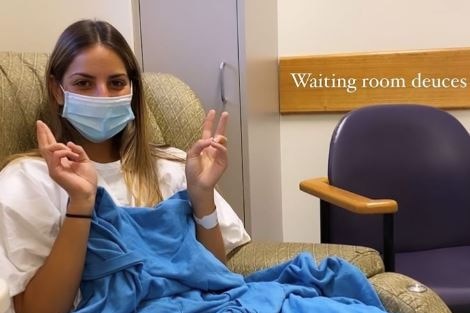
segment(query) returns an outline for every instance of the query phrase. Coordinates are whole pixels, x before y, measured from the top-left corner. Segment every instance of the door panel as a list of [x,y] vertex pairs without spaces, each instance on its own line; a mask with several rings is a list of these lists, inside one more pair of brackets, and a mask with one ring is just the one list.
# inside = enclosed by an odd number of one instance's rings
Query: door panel
[[[243,175],[242,165],[241,122],[238,52],[237,5],[236,0],[200,0],[196,1],[178,0],[140,0],[141,36],[142,44],[143,66],[144,71],[162,72],[171,73],[186,82],[196,93],[203,103],[205,110],[214,109],[219,113],[225,110],[230,114],[229,123],[227,131],[229,154],[229,166],[218,186],[218,190],[232,206],[243,221],[244,219]],[[222,87],[227,101],[223,104],[221,99]],[[220,67],[223,61],[225,65],[222,73]],[[221,79],[225,80],[222,85]]]

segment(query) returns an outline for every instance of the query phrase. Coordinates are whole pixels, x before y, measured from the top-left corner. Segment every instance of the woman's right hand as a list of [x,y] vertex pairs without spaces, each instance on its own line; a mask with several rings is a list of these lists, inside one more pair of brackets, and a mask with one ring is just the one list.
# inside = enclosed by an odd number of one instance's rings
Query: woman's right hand
[[68,210],[72,213],[83,214],[90,214],[93,209],[95,200],[97,185],[97,174],[94,166],[82,147],[71,142],[66,144],[58,143],[48,126],[41,121],[37,121],[36,125],[37,129],[38,148],[48,167],[50,177],[66,191],[70,198]]

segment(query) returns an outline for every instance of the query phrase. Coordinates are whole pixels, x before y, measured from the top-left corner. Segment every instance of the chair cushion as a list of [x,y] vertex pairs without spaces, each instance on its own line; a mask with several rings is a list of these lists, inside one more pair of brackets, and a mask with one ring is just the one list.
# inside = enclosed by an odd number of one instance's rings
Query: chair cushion
[[159,73],[150,73],[148,72],[143,74],[143,82],[145,98],[148,109],[153,114],[149,114],[150,123],[155,131],[153,142],[162,143],[184,150],[186,150],[201,136],[202,126],[205,114],[199,99],[189,86],[182,81],[171,74]]
[[48,55],[44,53],[26,53],[0,52],[0,115],[2,118],[2,123],[0,123],[0,160],[11,154],[26,151],[36,147],[35,132],[34,124],[37,119],[48,121],[47,116],[49,113],[44,85],[44,80],[45,66],[47,61]]
[[409,252],[396,254],[396,271],[409,276],[419,281],[433,289],[449,306],[453,313],[470,312],[470,246],[457,247],[437,249],[417,252]]

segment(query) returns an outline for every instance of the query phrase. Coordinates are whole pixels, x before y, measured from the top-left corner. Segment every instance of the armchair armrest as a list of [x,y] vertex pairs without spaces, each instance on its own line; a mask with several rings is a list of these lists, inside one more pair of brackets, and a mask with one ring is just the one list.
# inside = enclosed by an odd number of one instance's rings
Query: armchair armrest
[[355,265],[368,277],[384,272],[384,264],[379,254],[376,250],[365,247],[349,245],[306,243],[261,242],[254,242],[252,241],[233,250],[228,256],[227,266],[233,271],[245,276],[253,272],[271,267],[278,264],[289,260],[301,252],[310,252],[318,263],[327,256],[335,255],[344,259]]
[[371,199],[337,187],[333,186],[329,184],[328,178],[324,177],[320,178],[316,178],[302,181],[300,184],[300,189],[305,192],[313,195],[323,200],[358,214],[381,214],[394,213],[398,210],[398,206],[396,200],[386,199]]
[[451,313],[450,310],[442,300],[434,291],[429,288],[426,289],[422,292],[414,292],[407,289],[414,284],[419,283],[411,278],[398,273],[389,272],[385,272],[372,276],[369,280],[372,284],[377,292],[383,304],[386,308],[388,312],[413,313]]

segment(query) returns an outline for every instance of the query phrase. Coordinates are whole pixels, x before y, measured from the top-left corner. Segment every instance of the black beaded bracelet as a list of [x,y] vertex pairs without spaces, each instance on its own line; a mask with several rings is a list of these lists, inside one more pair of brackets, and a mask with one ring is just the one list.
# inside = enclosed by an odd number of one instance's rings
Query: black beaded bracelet
[[88,219],[92,219],[92,215],[78,214],[65,213],[67,214],[64,216],[71,218],[79,218]]

